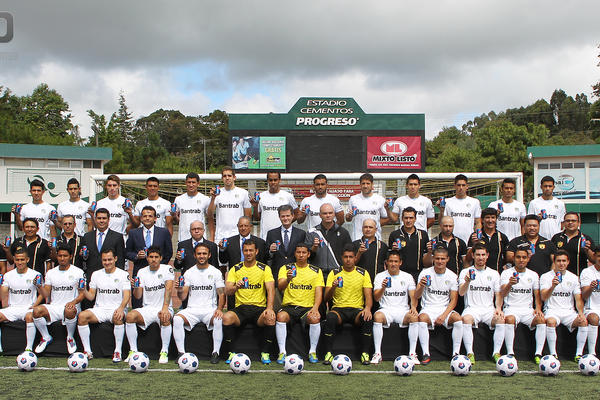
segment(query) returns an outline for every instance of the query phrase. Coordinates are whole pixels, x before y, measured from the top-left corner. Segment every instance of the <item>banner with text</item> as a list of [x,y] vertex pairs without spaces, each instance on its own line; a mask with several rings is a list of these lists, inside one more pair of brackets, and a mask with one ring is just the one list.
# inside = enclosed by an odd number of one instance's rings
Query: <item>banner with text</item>
[[421,136],[407,136],[405,137],[367,137],[367,169],[418,169],[422,168],[421,151]]
[[232,164],[235,169],[285,169],[286,165],[285,147],[286,141],[286,137],[269,137],[247,136],[242,137],[232,136]]

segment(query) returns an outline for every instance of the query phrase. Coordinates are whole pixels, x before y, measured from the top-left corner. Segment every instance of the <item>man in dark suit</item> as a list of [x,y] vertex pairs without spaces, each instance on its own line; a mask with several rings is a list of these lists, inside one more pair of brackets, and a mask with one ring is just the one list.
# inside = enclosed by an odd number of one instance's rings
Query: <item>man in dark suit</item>
[[[205,227],[203,222],[199,221],[195,221],[190,224],[190,230],[191,238],[178,243],[174,263],[174,267],[181,270],[182,275],[190,268],[196,265],[196,260],[194,256],[195,252],[194,250],[197,244],[202,243],[206,244],[209,248],[210,256],[207,263],[219,269],[219,262],[218,257],[219,251],[216,244],[208,240],[204,239]],[[183,258],[181,252],[182,248],[185,252]]]
[[266,242],[260,238],[251,234],[252,224],[250,218],[245,216],[239,218],[237,226],[239,234],[228,238],[225,246],[222,239],[219,243],[219,259],[222,264],[228,264],[230,268],[243,260],[243,254],[241,253],[242,243],[251,238],[256,243],[258,252],[256,260],[262,263],[267,263],[268,254]]
[[292,226],[294,215],[294,210],[290,205],[286,204],[278,207],[278,215],[282,225],[268,231],[266,237],[266,241],[269,251],[269,257],[271,261],[271,268],[273,272],[275,280],[277,281],[277,274],[281,266],[295,262],[295,249],[297,244],[305,241],[307,233],[303,230]]

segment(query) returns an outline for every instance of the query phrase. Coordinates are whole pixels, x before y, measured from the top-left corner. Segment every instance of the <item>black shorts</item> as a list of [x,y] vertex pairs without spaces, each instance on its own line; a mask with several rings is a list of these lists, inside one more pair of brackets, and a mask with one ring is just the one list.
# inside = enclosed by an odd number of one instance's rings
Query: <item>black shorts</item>
[[278,312],[285,311],[290,317],[290,321],[298,322],[299,321],[304,322],[308,313],[312,309],[309,307],[304,307],[298,306],[289,305],[285,306],[282,306]]
[[244,323],[250,322],[256,324],[260,316],[264,311],[267,308],[253,305],[241,305],[235,307],[232,311],[237,315],[241,325],[246,324]]
[[334,311],[338,313],[341,318],[341,323],[350,322],[348,323],[354,324],[356,319],[356,317],[362,310],[361,308],[341,307],[337,308],[332,308],[331,311]]

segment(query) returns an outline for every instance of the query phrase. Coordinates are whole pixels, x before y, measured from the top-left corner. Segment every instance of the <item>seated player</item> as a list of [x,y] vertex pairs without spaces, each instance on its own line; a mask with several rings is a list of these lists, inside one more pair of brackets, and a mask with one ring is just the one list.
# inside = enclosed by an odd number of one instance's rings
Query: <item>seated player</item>
[[310,253],[308,245],[300,242],[295,249],[295,263],[281,266],[278,275],[278,289],[283,292],[282,306],[277,314],[276,335],[279,348],[277,363],[281,364],[285,363],[286,349],[287,323],[291,321],[300,322],[305,326],[308,321],[310,342],[309,355],[309,363],[318,363],[316,351],[321,329],[319,307],[322,303],[324,282],[322,271],[318,268],[307,263]]
[[419,275],[415,295],[416,299],[421,299],[421,309],[418,317],[419,325],[419,340],[423,353],[422,364],[426,365],[431,362],[429,347],[429,329],[433,330],[435,326],[443,326],[447,329],[452,328],[452,355],[459,354],[463,331],[463,325],[461,317],[455,310],[458,298],[457,275],[446,267],[449,259],[446,247],[438,246],[433,253],[433,266],[422,270]]
[[[58,266],[49,270],[46,274],[45,284],[42,288],[43,296],[50,299],[50,304],[42,304],[33,308],[34,324],[42,337],[34,352],[42,353],[53,340],[48,331],[47,325],[60,320],[67,329],[66,343],[69,354],[74,353],[77,349],[74,335],[77,323],[77,316],[81,309],[80,304],[84,297],[85,279],[83,270],[71,264],[73,257],[73,249],[66,242],[61,242],[56,251]],[[84,287],[79,289],[81,281]]]
[[104,269],[94,271],[91,277],[88,290],[84,291],[84,297],[90,301],[96,300],[94,306],[81,312],[78,317],[78,330],[84,349],[84,353],[89,359],[93,358],[90,342],[90,332],[89,323],[95,323],[110,322],[114,324],[114,330],[115,348],[112,361],[116,363],[122,361],[121,357],[124,334],[124,325],[126,309],[131,296],[131,287],[128,272],[116,267],[117,258],[113,249],[104,247],[101,252],[101,261]]
[[[10,322],[22,320],[26,321],[26,346],[25,351],[32,351],[33,344],[36,332],[31,308],[37,306],[43,301],[43,297],[41,289],[41,274],[28,267],[29,258],[25,247],[16,247],[13,253],[15,268],[5,274],[0,292],[1,298],[8,298],[8,306],[0,310],[0,322]],[[2,350],[0,340],[0,353]]]
[[518,323],[522,323],[528,326],[532,331],[535,326],[535,361],[539,364],[546,337],[546,327],[539,290],[539,278],[537,273],[527,268],[529,260],[529,245],[517,247],[514,253],[514,266],[503,271],[501,275],[501,293],[504,298],[505,332],[505,343],[507,354],[514,355],[514,347],[515,328]]
[[196,245],[194,249],[194,257],[196,261],[196,265],[187,269],[183,275],[184,283],[177,282],[177,294],[180,300],[188,300],[186,308],[179,311],[173,319],[173,335],[179,355],[185,353],[185,330],[192,330],[196,324],[201,323],[205,324],[208,331],[212,330],[213,346],[210,362],[214,364],[218,363],[221,345],[223,338],[222,322],[225,299],[224,284],[220,270],[215,266],[208,264],[211,257],[209,242],[205,241]]
[[585,302],[584,311],[588,324],[587,350],[589,354],[596,354],[596,345],[598,333],[598,328],[600,312],[600,246],[596,246],[593,251],[594,265],[588,267],[583,270],[580,276],[582,298]]
[[129,356],[138,351],[137,340],[137,326],[144,330],[153,323],[159,324],[161,337],[161,348],[159,360],[160,364],[168,363],[168,349],[170,342],[172,330],[171,321],[173,313],[171,298],[174,276],[173,267],[161,263],[162,256],[159,246],[151,246],[147,251],[146,259],[149,265],[139,270],[137,274],[138,281],[134,279],[133,296],[138,299],[143,298],[142,307],[133,309],[127,313],[125,330],[130,347],[129,355],[125,361],[129,361]]
[[474,263],[473,268],[463,269],[459,275],[459,295],[464,296],[465,309],[462,314],[463,328],[463,342],[467,355],[473,365],[475,361],[473,346],[473,327],[477,328],[480,322],[485,323],[490,329],[494,330],[493,341],[493,349],[492,353],[495,361],[500,357],[500,352],[504,339],[505,327],[502,309],[503,299],[500,292],[500,275],[495,269],[487,266],[489,254],[486,244],[477,243],[469,250],[473,253]]
[[381,346],[383,335],[383,328],[389,328],[392,323],[398,323],[400,327],[408,326],[409,354],[416,364],[420,363],[416,355],[416,347],[418,335],[418,322],[417,301],[415,297],[415,282],[412,275],[400,270],[403,260],[401,253],[397,250],[393,250],[388,253],[386,263],[387,270],[375,275],[373,293],[375,301],[379,302],[380,308],[374,313],[373,336],[375,350],[370,364],[377,364],[381,362]]
[[227,311],[223,317],[223,333],[225,342],[229,345],[229,356],[226,362],[228,365],[235,354],[233,340],[235,328],[243,325],[249,322],[254,323],[258,326],[263,328],[263,343],[261,351],[261,363],[270,364],[270,351],[275,338],[275,329],[276,315],[273,309],[274,297],[274,280],[271,269],[268,265],[255,261],[258,253],[257,242],[253,239],[247,239],[243,245],[244,261],[234,265],[229,271],[226,282],[226,295],[230,296],[235,294],[235,308],[231,311]]
[[331,271],[328,276],[325,292],[325,301],[333,300],[333,305],[327,314],[325,323],[324,344],[325,355],[323,364],[329,365],[333,359],[333,342],[336,331],[336,326],[348,322],[359,328],[362,340],[361,362],[364,366],[370,364],[369,351],[372,340],[372,328],[373,324],[371,311],[372,307],[372,290],[373,286],[368,271],[355,266],[356,253],[352,244],[347,244],[344,248],[342,255],[342,267]]
[[550,271],[542,275],[540,279],[540,292],[541,298],[544,302],[544,312],[546,323],[546,338],[550,354],[557,357],[556,344],[557,338],[556,327],[559,323],[565,326],[572,332],[577,326],[575,362],[578,362],[582,354],[587,338],[588,325],[584,312],[584,306],[578,277],[567,269],[569,265],[569,253],[563,249],[556,251],[554,262],[556,271]]

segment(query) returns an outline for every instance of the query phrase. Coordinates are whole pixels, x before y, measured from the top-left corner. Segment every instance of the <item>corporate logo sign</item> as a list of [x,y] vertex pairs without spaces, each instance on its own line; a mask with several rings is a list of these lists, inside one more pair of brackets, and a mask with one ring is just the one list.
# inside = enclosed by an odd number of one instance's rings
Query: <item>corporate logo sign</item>
[[367,168],[372,169],[419,169],[422,167],[421,152],[421,136],[408,136],[404,137],[367,137]]
[[352,99],[312,99],[301,99],[295,107],[299,113],[295,121],[295,126],[347,126],[354,127],[361,118],[355,114],[364,114],[358,107]]

